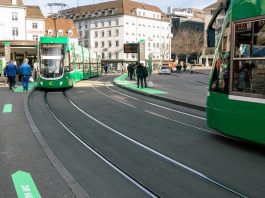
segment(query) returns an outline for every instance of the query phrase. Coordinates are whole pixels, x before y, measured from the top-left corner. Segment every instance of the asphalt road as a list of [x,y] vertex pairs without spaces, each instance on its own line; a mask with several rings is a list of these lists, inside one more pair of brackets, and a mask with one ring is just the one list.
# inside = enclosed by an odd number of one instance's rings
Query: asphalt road
[[71,89],[46,93],[42,90],[35,91],[30,97],[30,112],[41,133],[57,157],[90,197],[241,197],[263,197],[265,193],[265,173],[263,169],[265,163],[264,148],[260,147],[221,136],[206,127],[205,116],[203,112],[171,104],[139,95],[122,90],[111,84],[112,77],[104,76],[100,78],[79,83],[77,87]]

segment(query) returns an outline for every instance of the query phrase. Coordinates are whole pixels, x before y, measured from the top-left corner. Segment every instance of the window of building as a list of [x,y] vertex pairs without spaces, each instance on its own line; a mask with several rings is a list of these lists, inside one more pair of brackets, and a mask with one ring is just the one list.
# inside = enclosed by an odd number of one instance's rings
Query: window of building
[[95,22],[95,27],[98,27],[98,22]]
[[101,47],[104,48],[105,46],[105,42],[103,40],[101,43]]
[[108,36],[111,37],[111,30],[108,30]]
[[59,29],[57,33],[57,37],[59,37],[63,36],[63,30],[61,29]]
[[101,37],[104,37],[104,31],[101,32]]
[[118,27],[119,23],[119,20],[116,20],[116,24]]
[[102,27],[104,27],[104,21],[102,21],[101,24]]
[[112,57],[112,54],[110,52],[109,54],[109,59],[113,58]]
[[38,27],[38,23],[34,22],[32,24],[32,29],[37,29]]
[[83,47],[87,48],[91,47],[89,45],[89,41],[87,40],[85,40],[85,46]]
[[115,30],[116,36],[119,36],[119,29],[117,29]]
[[18,27],[13,27],[12,30],[12,35],[15,37],[19,36],[18,35]]
[[18,13],[16,12],[12,12],[12,21],[18,21]]
[[99,37],[98,36],[98,32],[96,30],[95,32],[95,38]]
[[112,43],[109,39],[108,44],[110,48],[112,45]]
[[50,29],[49,28],[47,32],[49,36],[53,35],[53,30]]
[[98,42],[97,41],[93,44],[95,44],[95,48],[98,48]]
[[68,36],[73,36],[73,31],[72,30],[68,30],[68,32],[67,30]]
[[108,25],[111,26],[111,21],[108,21]]
[[118,47],[119,45],[119,41],[118,40],[116,41],[115,42],[116,45],[114,46]]
[[119,53],[114,54],[116,55],[116,59],[119,59]]
[[38,35],[33,35],[33,39],[34,41],[38,41]]
[[105,53],[103,51],[102,56],[102,57],[100,58],[105,59]]

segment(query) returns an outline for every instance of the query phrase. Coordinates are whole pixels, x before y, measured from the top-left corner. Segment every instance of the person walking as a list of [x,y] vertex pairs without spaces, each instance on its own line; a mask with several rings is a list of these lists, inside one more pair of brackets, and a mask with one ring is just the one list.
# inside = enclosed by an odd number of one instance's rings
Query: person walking
[[148,76],[148,71],[146,66],[143,66],[143,71],[144,69],[143,75],[143,79],[145,87],[146,88],[147,87],[147,83],[146,79]]
[[23,92],[24,91],[28,91],[28,89],[29,79],[32,74],[32,71],[30,65],[28,64],[28,60],[27,58],[25,59],[24,60],[21,66],[20,67],[20,72],[22,79]]
[[144,73],[144,69],[142,64],[140,63],[139,63],[136,70],[137,78],[137,88],[139,88],[139,83],[141,83],[141,88],[143,88],[143,83]]
[[13,60],[10,60],[6,67],[5,66],[4,72],[4,76],[7,76],[8,77],[8,81],[10,90],[14,90],[15,88],[16,81],[17,67],[14,63]]
[[107,74],[108,70],[108,64],[105,64],[104,67],[105,74]]

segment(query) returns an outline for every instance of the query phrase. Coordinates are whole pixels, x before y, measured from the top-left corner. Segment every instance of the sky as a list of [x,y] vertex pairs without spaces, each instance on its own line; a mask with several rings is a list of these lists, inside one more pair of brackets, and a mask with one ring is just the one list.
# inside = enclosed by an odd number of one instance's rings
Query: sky
[[[159,7],[163,12],[166,12],[168,7],[170,6],[174,8],[184,8],[188,7],[197,8],[202,8],[206,7],[211,4],[217,2],[217,0],[138,0],[136,1],[142,2]],[[109,1],[111,0],[66,0],[68,1],[62,0],[24,0],[24,4],[27,5],[39,5],[42,10],[43,14],[46,15],[51,12],[49,6],[46,5],[49,3],[64,3],[68,5],[70,7],[76,7],[78,4],[79,6],[93,4]]]

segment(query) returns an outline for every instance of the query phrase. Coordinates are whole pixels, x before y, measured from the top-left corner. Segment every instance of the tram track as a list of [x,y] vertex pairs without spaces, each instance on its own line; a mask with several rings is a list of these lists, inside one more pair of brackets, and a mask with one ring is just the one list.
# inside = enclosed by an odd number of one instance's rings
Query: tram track
[[[217,185],[213,183],[211,183],[215,185],[219,187],[218,188],[228,191],[236,196],[241,197],[246,197],[248,196],[243,193],[242,193],[239,191],[238,190],[243,188],[238,188],[238,186],[234,189],[235,186],[231,183],[229,181],[228,184],[230,185],[224,185],[224,183],[227,183],[227,182],[219,182],[221,185]],[[170,161],[165,160],[165,158],[163,159],[163,156],[156,155],[157,156],[161,159],[168,162],[179,168],[183,169],[183,167],[180,165],[184,165],[184,169],[185,171],[191,173],[197,177],[203,176],[202,177],[202,178],[208,175],[214,176],[211,173],[210,175],[208,171],[206,175],[196,170],[199,170],[198,167],[192,170],[198,173],[198,175],[195,174],[189,171],[188,169],[192,167],[186,167],[185,166],[185,161],[184,164],[179,164],[180,166],[175,165],[175,164],[170,162]],[[90,89],[90,91],[93,90],[93,89],[95,90],[94,95],[97,93],[98,94],[97,97],[101,97],[99,95],[110,96],[107,98],[115,98],[115,94],[114,96],[110,93],[112,92],[105,92],[103,88],[103,91],[102,89],[97,91],[97,87],[95,87],[91,86],[92,89]],[[56,113],[61,112],[57,110],[59,109],[57,107],[55,112],[54,110],[55,115],[63,122],[61,123],[58,121],[67,131],[67,129],[62,125],[63,124],[71,130],[71,128],[70,125],[69,125],[62,120],[65,120],[63,114],[58,114]],[[170,120],[170,118],[163,116],[151,111],[145,113],[148,113],[154,116],[168,120],[176,123],[180,124],[182,124],[175,121],[177,120]],[[107,125],[103,120],[102,124],[105,124],[106,126],[100,125],[104,127],[109,131],[113,129],[111,125]],[[136,181],[138,180],[140,184],[146,184],[144,181],[143,183],[141,179],[140,181],[139,178],[132,176],[133,179],[134,177]],[[112,158],[109,157],[111,156],[106,156],[106,159],[109,159],[111,163],[116,164],[116,161],[112,162]],[[129,171],[127,174],[127,170],[122,166],[122,170],[123,168],[125,171],[125,172],[129,177],[131,174]],[[79,131],[74,131],[72,130],[74,132],[77,134],[77,137],[81,137],[83,138],[80,134],[78,136]],[[60,92],[52,92],[55,96],[58,95],[60,95]],[[64,98],[71,104],[65,93],[64,94]],[[155,155],[154,153],[150,152],[148,149],[144,149],[144,147],[140,146],[140,148],[141,148]],[[159,194],[158,194],[154,193],[154,198],[155,196],[157,197],[161,195]],[[48,105],[47,96],[47,92],[45,95],[47,103]],[[147,184],[147,186],[147,189],[151,189],[151,193],[153,189],[154,188],[149,188]],[[90,93],[84,90],[83,91],[81,94],[84,93]],[[155,105],[161,106],[161,104],[155,104],[151,106],[157,106]],[[122,134],[121,130],[115,130]],[[218,177],[214,177],[213,181],[216,181],[216,178],[218,178]],[[85,109],[81,109],[82,111],[87,112]],[[111,88],[104,85],[106,88],[107,89]],[[118,102],[117,97],[114,101]],[[91,120],[95,122],[96,121],[90,118],[89,120]],[[135,98],[139,101],[141,101],[141,99]],[[117,165],[118,169],[120,167],[118,163]],[[222,179],[218,181],[227,181]],[[146,146],[145,142],[142,146]],[[104,151],[103,153],[102,152],[103,156],[105,155]],[[176,162],[178,162],[174,157],[173,160],[175,159]],[[191,162],[190,164],[189,162],[188,164],[192,166]],[[73,105],[70,106],[72,106],[75,108],[77,108]],[[125,138],[126,142],[127,141],[129,140]],[[53,96],[50,96],[51,98],[52,100]],[[164,106],[162,106],[162,109],[164,109]],[[92,154],[94,152],[90,150]],[[210,181],[206,181],[210,183],[212,182]],[[228,186],[229,189],[226,189],[227,186]],[[101,159],[105,163],[106,163],[105,161]],[[93,117],[93,114],[90,115]],[[112,129],[107,128],[107,127],[109,127]],[[69,134],[71,133],[68,130]],[[89,92],[92,93],[93,96],[93,92]],[[74,129],[75,130],[76,130],[75,126]],[[123,92],[121,95],[124,94]],[[125,106],[129,107],[128,105]],[[168,111],[172,112],[171,110]],[[84,139],[85,141],[86,144],[86,140]],[[232,188],[229,187],[233,186]],[[103,97],[100,98],[104,99],[103,98]],[[120,99],[119,96],[118,99]],[[78,103],[75,104],[78,105]],[[79,118],[77,117],[76,117],[77,119]],[[131,143],[133,143],[132,140]],[[96,151],[98,150],[96,149],[95,149]],[[128,179],[126,177],[124,178]],[[209,179],[211,179],[210,176]],[[221,186],[222,184],[224,186]],[[53,105],[55,104],[54,102]],[[82,142],[81,144],[83,145]],[[166,153],[168,154],[167,151]],[[164,156],[167,157],[166,155]],[[146,186],[146,185],[142,185],[145,186]],[[166,108],[168,108],[167,106]],[[136,143],[135,145],[137,145]],[[139,145],[137,146],[139,147]],[[203,178],[202,180],[204,180]],[[156,192],[155,190],[154,192]],[[71,91],[70,92],[71,94]],[[61,119],[62,118],[64,119]],[[186,171],[185,169],[186,168]],[[148,196],[148,193],[147,194]]]
[[85,147],[91,152],[104,162],[110,167],[118,173],[123,177],[125,178],[131,183],[144,192],[149,196],[153,198],[158,198],[159,196],[157,195],[145,186],[135,179],[129,175],[124,171],[120,168],[114,164],[109,159],[105,157],[88,144],[88,143],[73,130],[65,124],[55,112],[49,104],[47,97],[47,92],[45,92],[44,99],[45,102],[48,109],[54,118],[62,125],[65,130],[77,140]]
[[[106,85],[105,80],[104,82],[104,86],[108,89],[113,92],[121,95],[126,97],[143,103],[149,105],[159,108],[182,115],[194,118],[199,120],[206,121],[206,118],[188,113],[181,111],[177,110],[151,102],[130,96],[114,89],[110,88],[110,86]],[[234,138],[218,132],[200,127],[195,126],[182,121],[176,120],[165,116],[155,112],[147,111],[149,110],[144,110],[144,112],[148,113],[173,122],[194,128],[198,129],[199,131],[204,132],[218,136],[224,138],[238,142],[242,142],[245,143],[245,141],[240,139]],[[117,99],[116,98],[106,94],[98,89],[92,84],[91,86],[98,92],[105,96],[114,100],[121,103],[125,104],[134,108],[136,108],[135,106],[122,101]],[[99,80],[104,80],[104,78],[100,78]]]
[[80,108],[71,100],[66,96],[65,92],[64,91],[64,96],[69,102],[72,105],[79,111],[87,117],[112,132],[124,139],[147,151],[163,160],[168,162],[184,170],[188,173],[194,175],[199,178],[219,187],[220,188],[233,194],[239,197],[244,197],[244,198],[248,197],[248,196],[228,186],[223,183],[211,178],[198,170],[196,170],[186,165],[167,156],[133,139],[125,135],[121,132],[116,130],[104,123],[98,120]]

